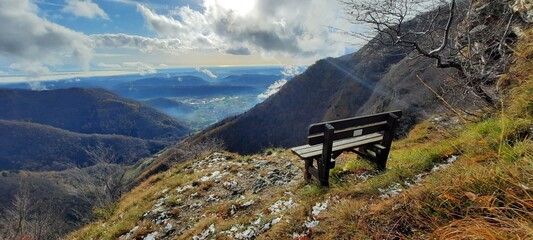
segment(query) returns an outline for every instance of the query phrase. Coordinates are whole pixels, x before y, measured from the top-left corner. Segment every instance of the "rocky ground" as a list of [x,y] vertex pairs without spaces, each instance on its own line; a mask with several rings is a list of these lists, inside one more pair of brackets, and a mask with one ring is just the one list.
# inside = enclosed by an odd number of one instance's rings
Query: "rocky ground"
[[[283,221],[291,221],[287,218],[298,205],[305,204],[297,191],[304,185],[302,161],[287,151],[269,151],[265,154],[243,157],[229,153],[216,152],[200,160],[188,164],[175,173],[190,177],[191,181],[176,187],[162,189],[159,197],[151,209],[144,214],[135,227],[119,238],[123,239],[174,239],[178,238],[191,239],[254,239],[267,232],[273,227]],[[342,200],[337,196],[328,195],[321,200],[305,208],[310,210],[305,220],[300,223],[302,231],[292,233],[293,239],[305,239],[309,232],[319,224],[319,214]],[[452,155],[447,161],[434,167],[430,172],[419,174],[413,179],[381,189],[379,199],[386,199],[399,194],[403,191],[422,182],[426,175],[446,167],[458,158]],[[375,172],[365,171],[356,173],[350,172],[341,175],[343,180],[363,182],[372,177]]]
[[199,228],[198,224],[204,223],[203,219],[237,219],[250,218],[250,222],[241,222],[230,225],[224,222],[225,228],[220,228],[218,222],[209,223],[200,234],[193,237],[193,239],[209,239],[219,235],[237,239],[250,239],[268,230],[274,225],[282,221],[285,211],[297,205],[290,190],[296,185],[302,182],[303,177],[301,167],[297,166],[298,161],[294,156],[283,154],[279,157],[277,151],[268,156],[254,157],[235,159],[235,155],[228,153],[215,153],[199,161],[194,162],[184,168],[182,174],[195,174],[201,177],[186,184],[172,189],[168,188],[163,189],[160,197],[150,211],[146,212],[138,225],[132,228],[130,232],[122,236],[121,239],[173,239],[184,234],[189,230]]

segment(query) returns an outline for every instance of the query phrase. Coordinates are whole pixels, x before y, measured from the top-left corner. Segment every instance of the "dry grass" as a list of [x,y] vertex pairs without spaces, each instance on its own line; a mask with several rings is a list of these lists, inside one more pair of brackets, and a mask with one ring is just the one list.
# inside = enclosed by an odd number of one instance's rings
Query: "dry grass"
[[[245,224],[256,219],[259,213],[268,214],[268,206],[284,196],[284,191],[290,191],[298,204],[283,215],[283,220],[261,235],[258,239],[291,239],[294,233],[301,233],[306,230],[303,223],[312,216],[312,208],[317,202],[336,197],[327,210],[316,217],[320,224],[301,239],[533,239],[533,79],[533,43],[524,41],[517,49],[518,60],[506,77],[514,81],[500,112],[494,112],[491,117],[464,126],[460,129],[447,128],[432,121],[427,121],[415,127],[406,139],[394,142],[387,171],[376,175],[365,181],[343,181],[349,174],[372,170],[372,166],[347,154],[333,171],[334,180],[330,188],[322,188],[314,183],[306,184],[303,181],[292,188],[269,192],[269,198],[256,199],[256,204],[249,208],[242,210],[240,216],[230,216],[227,211],[237,200],[223,202],[208,209],[206,216],[180,238],[186,239],[198,234],[216,222],[217,232],[228,229],[237,224]],[[186,183],[201,178],[201,174],[182,174],[189,165],[182,163],[165,172],[150,178],[122,199],[113,215],[106,221],[96,222],[71,235],[71,239],[113,239],[128,231],[136,224],[140,216],[151,207],[163,188],[182,186]],[[285,150],[269,149],[261,156],[269,161],[284,161],[288,158],[294,158]],[[380,199],[382,190],[394,184],[399,184],[403,189],[402,193],[387,199]],[[435,166],[443,163],[452,155],[459,156],[457,162],[437,171],[431,171]],[[235,156],[235,162],[246,162],[258,156]],[[411,185],[405,183],[421,176],[422,180],[419,184]],[[529,31],[526,41],[533,41],[533,31]],[[202,188],[211,189],[212,183],[206,182]],[[225,239],[225,235],[218,234],[218,238]],[[247,195],[245,199],[252,199],[253,195]],[[171,199],[168,204],[175,204]]]
[[[473,124],[468,124],[464,129],[448,131],[428,121],[419,125],[413,129],[407,138],[394,144],[388,171],[365,182],[336,186],[328,193],[342,196],[343,200],[323,215],[324,219],[311,237],[317,239],[533,239],[533,233],[533,123],[533,82],[531,78],[533,71],[533,44],[523,42],[519,47],[519,58],[510,73],[514,78],[520,78],[509,91],[501,112],[494,113],[492,117]],[[429,170],[433,166],[452,154],[459,155],[459,160],[448,168],[426,176],[422,184],[408,189],[399,195],[386,200],[376,199],[380,189],[393,183],[400,183],[416,174]],[[527,36],[533,36],[532,30]]]

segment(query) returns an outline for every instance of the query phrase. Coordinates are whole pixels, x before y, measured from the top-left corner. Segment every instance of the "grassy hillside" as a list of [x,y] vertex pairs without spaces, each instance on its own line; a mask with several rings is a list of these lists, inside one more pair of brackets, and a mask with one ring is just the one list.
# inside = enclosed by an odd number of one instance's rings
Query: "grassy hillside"
[[115,239],[120,237],[132,239],[140,238],[201,239],[292,239],[533,239],[533,29],[525,33],[516,51],[517,59],[509,73],[501,77],[500,86],[508,86],[500,109],[470,123],[463,123],[452,115],[436,116],[416,126],[405,139],[394,142],[386,172],[376,173],[373,165],[350,154],[341,155],[332,175],[332,188],[320,188],[315,183],[305,184],[302,175],[302,162],[286,150],[270,149],[259,155],[241,156],[230,153],[216,153],[176,165],[167,171],[151,177],[122,198],[115,210],[105,217],[71,234],[68,239]]

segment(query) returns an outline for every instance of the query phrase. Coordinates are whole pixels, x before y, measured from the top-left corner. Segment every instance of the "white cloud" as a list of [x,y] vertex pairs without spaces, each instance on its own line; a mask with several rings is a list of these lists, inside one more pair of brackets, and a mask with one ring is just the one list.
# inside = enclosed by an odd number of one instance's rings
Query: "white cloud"
[[18,70],[26,73],[31,78],[33,78],[48,74],[50,73],[49,69],[41,63],[37,62],[27,61],[23,61],[21,62],[17,62],[10,65],[9,67],[15,70]]
[[271,84],[266,91],[258,95],[257,98],[261,100],[264,100],[272,95],[273,95],[279,91],[288,81],[287,79],[290,79],[295,76],[301,73],[302,69],[300,67],[291,65],[287,65],[282,67],[281,73],[284,77]]
[[283,68],[281,72],[282,75],[286,77],[290,77],[291,78],[301,73],[301,71],[300,67],[291,65],[285,65],[287,66],[283,66]]
[[97,48],[127,48],[136,49],[144,53],[149,53],[155,51],[162,51],[168,53],[179,53],[183,49],[182,45],[183,45],[179,39],[163,39],[123,34],[94,34],[89,36],[93,41],[93,46]]
[[65,61],[75,61],[86,69],[89,67],[89,61],[92,57],[92,50],[89,45],[90,40],[87,36],[46,20],[37,15],[38,7],[29,0],[0,0],[0,55],[8,58],[12,63],[10,67],[17,70],[23,71],[33,76],[44,74],[49,72],[49,67],[60,65]]
[[261,100],[264,100],[278,92],[288,81],[285,79],[281,79],[277,81],[270,85],[266,91],[258,95],[257,98]]
[[122,66],[122,68],[132,70],[137,72],[141,75],[152,74],[157,72],[155,68],[152,65],[140,62],[126,62],[121,64]]
[[211,78],[218,78],[218,76],[208,69],[206,69],[196,68],[196,71],[200,72],[205,74]]
[[114,69],[118,69],[122,68],[122,65],[118,64],[112,64],[102,63],[98,63],[96,66],[103,68]]
[[284,56],[307,58],[314,58],[328,56],[337,56],[343,54],[345,49],[344,38],[341,34],[333,32],[331,27],[346,29],[350,24],[338,17],[343,8],[335,1],[311,0],[283,0],[253,1],[250,9],[244,10],[234,4],[230,5],[224,5],[218,0],[203,0],[204,11],[196,11],[186,6],[178,8],[168,15],[159,14],[143,5],[138,4],[138,9],[144,17],[148,27],[161,37],[168,38],[175,38],[181,40],[182,47],[188,47],[192,49],[216,49],[232,54],[241,54],[260,53],[267,57]]
[[37,91],[41,91],[48,90],[45,85],[44,86],[41,82],[35,81],[31,82],[28,82],[28,84],[31,90]]
[[66,0],[67,5],[62,9],[64,10],[62,11],[71,13],[74,15],[79,17],[83,17],[93,19],[99,17],[108,20],[109,18],[107,14],[95,3],[90,0]]

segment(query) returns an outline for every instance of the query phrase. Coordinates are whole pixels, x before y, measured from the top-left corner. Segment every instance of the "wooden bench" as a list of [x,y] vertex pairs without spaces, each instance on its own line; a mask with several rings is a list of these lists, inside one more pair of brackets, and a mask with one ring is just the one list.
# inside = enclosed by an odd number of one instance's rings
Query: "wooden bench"
[[[376,163],[378,170],[385,170],[387,160],[395,130],[399,119],[402,115],[402,111],[392,111],[383,113],[359,117],[331,121],[313,124],[309,126],[308,144],[292,148],[291,151],[297,155],[305,161],[305,169],[304,176],[307,181],[313,176],[317,178],[322,186],[329,186],[329,170],[335,167],[335,160],[343,151],[352,151],[363,157]],[[317,160],[317,168],[313,164],[313,160]]]

